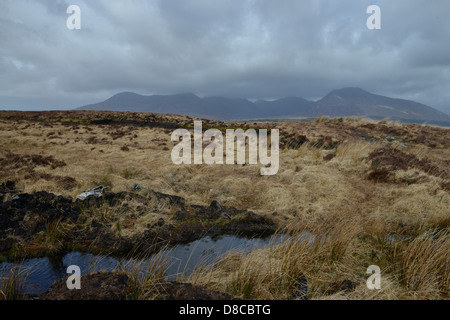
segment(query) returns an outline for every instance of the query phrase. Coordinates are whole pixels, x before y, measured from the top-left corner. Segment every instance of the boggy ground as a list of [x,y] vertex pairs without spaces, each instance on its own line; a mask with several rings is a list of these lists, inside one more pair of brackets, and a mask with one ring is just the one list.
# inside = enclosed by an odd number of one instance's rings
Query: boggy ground
[[[97,252],[106,250],[120,255],[157,249],[159,242],[175,243],[197,239],[205,234],[236,233],[271,233],[277,228],[291,234],[293,239],[308,232],[320,240],[311,242],[288,240],[278,245],[248,253],[232,252],[210,269],[201,269],[183,281],[237,297],[252,299],[292,299],[292,292],[300,275],[308,278],[308,299],[411,299],[448,298],[450,275],[448,267],[450,208],[450,132],[448,128],[356,119],[329,119],[324,117],[312,122],[272,123],[253,122],[237,123],[203,120],[203,129],[251,128],[280,129],[280,170],[276,176],[260,176],[260,165],[198,165],[176,166],[171,161],[171,134],[175,128],[193,129],[193,118],[160,114],[84,111],[56,111],[52,112],[0,112],[0,201],[0,243],[3,259],[44,254],[75,249]],[[83,191],[99,185],[110,186],[110,191],[101,202],[78,203],[72,200]],[[382,271],[382,289],[371,291],[366,286],[368,265],[378,265]],[[135,183],[146,188],[140,191],[132,189]]]
[[[99,272],[84,276],[81,279],[83,286],[81,290],[67,290],[67,285],[64,279],[53,284],[48,292],[32,297],[33,299],[48,300],[124,300],[132,298],[130,295],[136,294],[131,286],[130,278],[126,273],[116,272],[107,273],[103,272]],[[149,285],[139,293],[141,298],[157,300],[236,300],[233,296],[188,283],[181,283],[174,281],[162,281],[156,282]]]
[[[208,235],[213,237],[224,234],[233,234],[251,237],[258,237],[273,234],[277,229],[272,221],[250,211],[222,206],[215,200],[209,206],[193,205],[186,205],[184,198],[147,190],[138,192],[106,192],[99,198],[91,196],[82,201],[55,195],[44,191],[26,194],[16,191],[14,181],[8,181],[1,186],[13,198],[0,204],[1,213],[0,228],[0,251],[6,253],[10,259],[15,260],[45,254],[57,254],[72,250],[82,250],[95,253],[105,253],[114,255],[131,257],[154,253],[167,246],[191,242]],[[155,223],[135,228],[152,208],[156,212],[158,207],[164,207],[173,214],[166,214],[166,218],[161,218]]]

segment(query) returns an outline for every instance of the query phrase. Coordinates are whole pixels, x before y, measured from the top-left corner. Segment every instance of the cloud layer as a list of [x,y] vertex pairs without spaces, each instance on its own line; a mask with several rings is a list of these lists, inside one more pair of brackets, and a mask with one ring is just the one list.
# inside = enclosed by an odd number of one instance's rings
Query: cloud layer
[[[346,0],[308,0],[304,1],[248,0],[233,1],[225,0],[66,0],[1,0],[0,8],[0,109],[16,108],[31,109],[75,107],[103,100],[120,91],[132,91],[143,94],[167,94],[191,92],[201,95],[220,95],[249,98],[279,98],[285,96],[299,96],[311,99],[318,99],[333,89],[349,86],[357,86],[374,93],[414,100],[450,113],[450,21],[448,17],[450,2],[446,0],[421,1],[417,0],[376,1]],[[81,9],[81,30],[66,29],[67,7],[76,3]],[[381,30],[367,30],[367,8],[372,3],[381,7]]]

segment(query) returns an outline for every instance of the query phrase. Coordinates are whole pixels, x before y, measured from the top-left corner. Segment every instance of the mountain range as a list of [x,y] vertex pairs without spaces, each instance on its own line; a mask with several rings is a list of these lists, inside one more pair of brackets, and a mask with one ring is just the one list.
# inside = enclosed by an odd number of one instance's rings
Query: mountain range
[[360,88],[348,87],[332,91],[321,99],[315,102],[298,97],[288,97],[272,101],[260,100],[253,102],[246,99],[237,99],[215,96],[201,98],[191,93],[171,95],[155,95],[145,96],[130,92],[124,92],[117,94],[102,102],[77,108],[81,110],[99,110],[144,112],[177,114],[217,120],[283,119],[296,118],[314,118],[322,116],[337,117],[364,117],[377,120],[387,118],[404,122],[441,124],[442,125],[450,125],[450,116],[431,107],[409,100],[391,98],[370,93]]

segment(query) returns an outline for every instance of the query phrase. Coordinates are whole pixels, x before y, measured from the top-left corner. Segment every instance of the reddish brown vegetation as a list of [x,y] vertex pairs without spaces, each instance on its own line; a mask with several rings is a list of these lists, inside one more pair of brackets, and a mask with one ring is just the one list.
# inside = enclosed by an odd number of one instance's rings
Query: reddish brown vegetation
[[420,160],[414,155],[405,153],[398,149],[380,148],[371,153],[368,158],[372,161],[372,168],[374,169],[370,175],[369,173],[369,179],[374,180],[382,180],[391,174],[393,170],[400,170],[417,169],[436,177],[440,177],[444,179],[449,179],[450,177],[448,171],[432,163],[427,159]]
[[53,169],[66,166],[66,163],[63,161],[55,159],[53,156],[31,155],[20,155],[12,153],[13,152],[6,151],[0,159],[0,164],[3,168],[7,167],[12,168],[19,168],[26,165],[31,168],[38,166],[42,166],[46,167],[49,166]]

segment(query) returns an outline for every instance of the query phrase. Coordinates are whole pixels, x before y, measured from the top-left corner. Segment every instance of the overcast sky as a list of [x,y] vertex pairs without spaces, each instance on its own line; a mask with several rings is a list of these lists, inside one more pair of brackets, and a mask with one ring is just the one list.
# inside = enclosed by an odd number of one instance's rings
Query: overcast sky
[[[142,94],[169,94],[191,92],[200,96],[217,95],[248,98],[280,98],[286,96],[300,96],[314,101],[332,90],[348,86],[357,86],[374,93],[418,101],[450,114],[450,0],[444,0],[233,0],[0,0],[0,109],[65,109],[102,101],[119,92],[130,91]],[[81,30],[70,30],[66,28],[67,9],[72,3],[81,7]],[[368,30],[366,8],[373,3],[381,7],[381,30]]]

